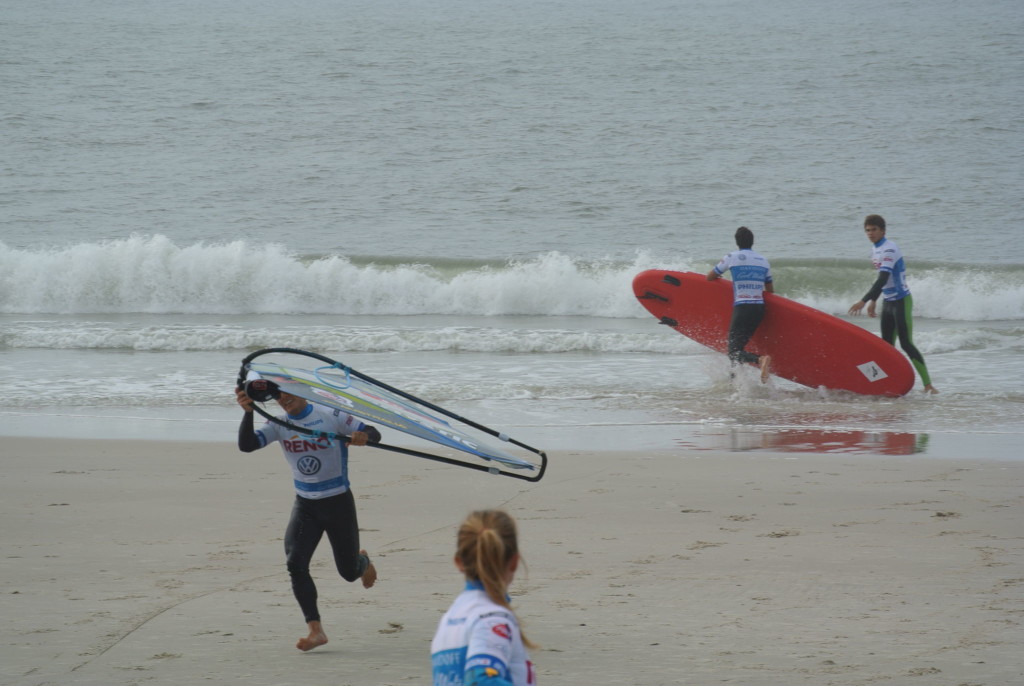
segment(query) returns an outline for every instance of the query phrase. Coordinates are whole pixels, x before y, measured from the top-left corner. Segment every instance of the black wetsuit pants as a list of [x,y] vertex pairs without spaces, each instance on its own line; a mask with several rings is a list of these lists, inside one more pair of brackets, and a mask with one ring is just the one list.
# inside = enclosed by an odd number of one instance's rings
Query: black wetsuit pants
[[925,385],[929,385],[931,381],[923,356],[912,341],[912,318],[913,300],[909,294],[903,298],[893,301],[885,300],[882,307],[881,320],[881,337],[891,345],[895,345],[897,336],[901,347],[908,356]]
[[744,349],[763,319],[765,312],[765,306],[762,302],[758,304],[744,304],[734,305],[728,336],[728,356],[732,362],[758,364],[760,360],[759,356],[745,351]]
[[353,494],[350,490],[341,494],[315,500],[297,496],[284,539],[287,564],[293,591],[307,622],[320,620],[317,604],[317,590],[309,571],[312,556],[324,533],[328,535],[338,572],[346,581],[353,582],[361,578],[369,563],[368,558],[359,553],[359,531]]

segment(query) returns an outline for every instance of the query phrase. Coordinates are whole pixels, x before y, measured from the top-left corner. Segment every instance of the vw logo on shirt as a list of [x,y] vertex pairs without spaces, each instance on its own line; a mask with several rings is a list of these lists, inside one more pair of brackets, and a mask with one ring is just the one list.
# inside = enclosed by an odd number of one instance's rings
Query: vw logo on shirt
[[319,472],[321,468],[321,462],[317,457],[310,455],[306,455],[300,458],[299,458],[296,464],[299,471],[303,474],[308,476],[313,475]]

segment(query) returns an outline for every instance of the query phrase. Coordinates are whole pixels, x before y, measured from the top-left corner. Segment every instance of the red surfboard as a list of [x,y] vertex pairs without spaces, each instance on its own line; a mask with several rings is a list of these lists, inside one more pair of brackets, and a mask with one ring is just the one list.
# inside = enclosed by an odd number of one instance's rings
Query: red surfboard
[[[905,356],[878,336],[849,322],[775,294],[765,294],[766,314],[746,349],[754,354],[771,356],[771,373],[809,387],[852,391],[859,394],[898,397],[910,392],[915,382],[914,370]],[[701,273],[649,270],[636,275],[633,282],[634,292],[640,303],[663,324],[716,351],[726,353],[733,301],[732,282],[724,279],[709,281]]]

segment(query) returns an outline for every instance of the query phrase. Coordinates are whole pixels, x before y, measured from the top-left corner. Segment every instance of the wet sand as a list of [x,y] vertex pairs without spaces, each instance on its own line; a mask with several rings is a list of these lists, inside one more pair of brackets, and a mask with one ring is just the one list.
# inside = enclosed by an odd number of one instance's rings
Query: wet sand
[[350,467],[363,538],[381,576],[372,590],[342,581],[330,565],[326,542],[313,561],[328,644],[304,654],[293,646],[305,630],[284,569],[282,538],[293,495],[286,464],[276,447],[244,456],[232,444],[13,438],[4,440],[0,503],[4,550],[0,584],[0,683],[21,686],[84,684],[429,685],[429,644],[439,617],[462,586],[452,562],[455,528],[470,508],[505,507],[519,520],[527,567],[513,583],[513,601],[531,638],[543,647],[532,654],[540,684],[844,684],[934,684],[996,686],[1024,683],[1024,629],[1024,462],[889,456],[707,452],[554,452],[546,478],[533,484],[369,449],[354,449]]

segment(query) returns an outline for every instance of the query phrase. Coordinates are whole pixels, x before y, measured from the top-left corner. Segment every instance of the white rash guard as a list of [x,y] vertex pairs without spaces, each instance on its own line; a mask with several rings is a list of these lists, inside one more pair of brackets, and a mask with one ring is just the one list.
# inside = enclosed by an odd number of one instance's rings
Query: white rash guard
[[440,622],[431,646],[434,686],[463,686],[469,684],[501,686],[534,686],[536,682],[532,666],[527,655],[515,615],[508,609],[493,602],[479,583],[467,582],[466,588],[455,600]]

